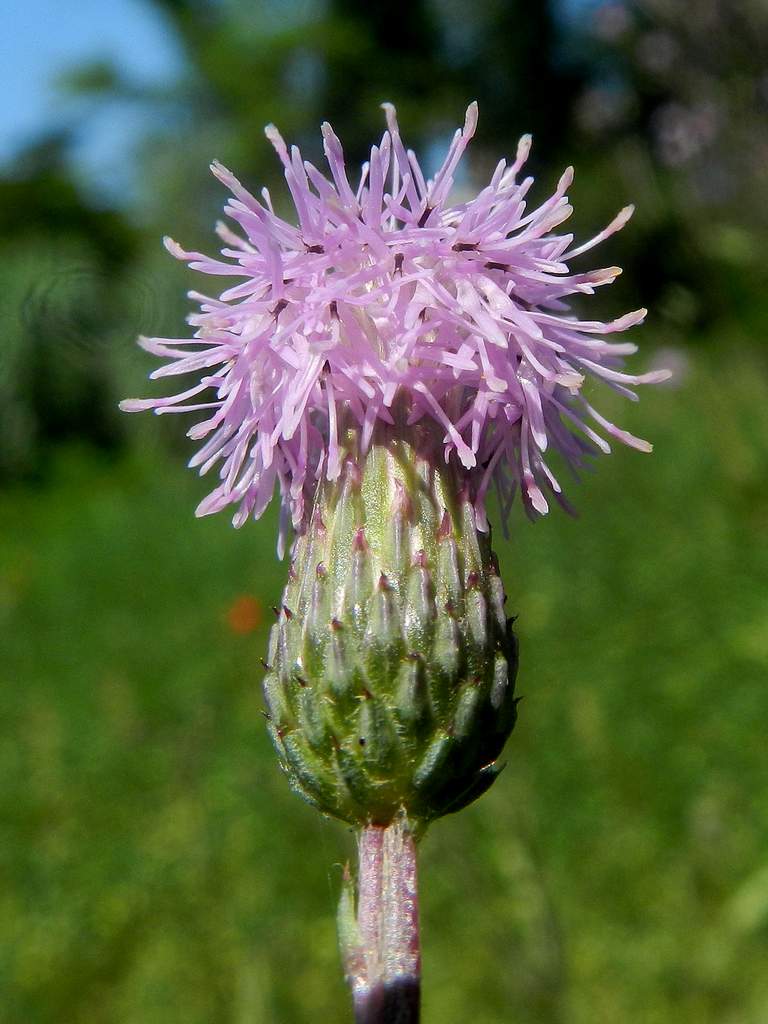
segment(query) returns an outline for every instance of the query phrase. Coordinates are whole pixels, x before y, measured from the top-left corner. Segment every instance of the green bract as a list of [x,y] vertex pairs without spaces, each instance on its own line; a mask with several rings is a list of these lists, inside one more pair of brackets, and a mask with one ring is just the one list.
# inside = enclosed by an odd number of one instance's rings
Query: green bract
[[394,435],[382,439],[359,461],[349,447],[339,480],[321,482],[308,526],[295,545],[289,580],[271,636],[264,690],[270,733],[292,788],[324,812],[353,824],[387,824],[403,812],[412,823],[424,823],[465,806],[488,788],[501,770],[495,763],[516,719],[517,644],[504,610],[505,595],[488,535],[477,531],[473,506],[452,467],[434,456],[435,444],[419,445],[419,434],[411,427],[408,443]]

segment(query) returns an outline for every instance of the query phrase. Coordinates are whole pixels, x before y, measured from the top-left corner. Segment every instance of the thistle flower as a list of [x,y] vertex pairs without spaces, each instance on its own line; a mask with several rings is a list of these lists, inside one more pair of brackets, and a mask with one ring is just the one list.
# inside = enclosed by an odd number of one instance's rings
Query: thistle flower
[[514,162],[499,161],[488,185],[467,202],[449,203],[455,172],[478,123],[474,102],[434,178],[427,182],[415,155],[403,145],[393,106],[385,104],[388,127],[354,187],[349,180],[340,141],[326,122],[322,129],[330,179],[288,146],[272,125],[265,132],[282,160],[299,225],[280,219],[265,188],[259,201],[216,161],[211,170],[233,193],[224,210],[241,231],[217,224],[224,247],[221,260],[187,250],[166,238],[168,251],[202,273],[243,279],[217,298],[190,292],[202,309],[188,319],[197,330],[193,339],[141,338],[141,346],[167,361],[152,378],[202,373],[197,383],[171,396],[123,402],[123,410],[163,413],[207,411],[210,415],[189,429],[190,438],[206,441],[189,463],[203,474],[218,466],[219,484],[197,507],[200,516],[235,505],[235,526],[263,513],[277,485],[288,520],[301,531],[319,480],[337,481],[344,461],[339,422],[346,412],[357,427],[361,454],[369,449],[377,423],[393,424],[397,401],[405,407],[408,426],[428,418],[440,428],[444,458],[459,465],[482,531],[487,529],[485,498],[492,482],[498,486],[504,519],[518,489],[531,516],[546,514],[550,497],[567,506],[561,487],[545,456],[553,447],[576,473],[590,456],[610,451],[609,437],[645,452],[652,447],[604,418],[582,394],[589,376],[632,398],[634,385],[667,379],[664,370],[638,375],[622,370],[623,359],[637,346],[606,339],[641,323],[647,312],[642,308],[609,322],[578,319],[566,301],[615,280],[619,267],[573,272],[568,264],[624,226],[633,210],[626,206],[601,233],[577,246],[571,234],[553,234],[572,212],[567,196],[574,172],[567,168],[550,198],[529,212],[525,201],[534,179],[518,179],[532,146],[530,136],[521,137]]
[[592,377],[633,398],[635,385],[666,380],[665,370],[635,376],[622,368],[635,344],[607,340],[644,320],[642,308],[610,322],[578,319],[567,300],[614,281],[620,269],[572,270],[569,263],[624,226],[633,209],[627,207],[600,233],[581,245],[555,231],[570,215],[571,168],[563,174],[551,198],[527,212],[531,177],[518,179],[531,145],[524,135],[513,163],[499,162],[488,185],[467,202],[449,202],[456,169],[477,125],[477,107],[472,103],[438,173],[427,182],[414,154],[402,144],[394,109],[386,104],[387,129],[354,187],[349,181],[340,142],[327,123],[322,130],[330,178],[288,148],[274,126],[266,131],[282,163],[299,224],[279,218],[265,189],[260,202],[217,162],[212,171],[233,193],[225,209],[241,233],[219,223],[223,259],[187,251],[167,238],[169,251],[203,273],[242,279],[216,299],[192,292],[201,309],[188,320],[197,329],[193,339],[140,339],[144,348],[167,361],[152,377],[200,374],[198,382],[170,397],[124,402],[126,411],[209,412],[188,434],[205,443],[189,463],[205,473],[217,466],[220,482],[198,507],[199,516],[233,505],[235,526],[262,514],[277,487],[282,500],[281,548],[292,525],[295,532],[288,581],[270,638],[264,686],[269,731],[292,788],[321,810],[359,828],[360,896],[358,910],[346,885],[340,911],[340,936],[359,1021],[417,1020],[419,960],[414,841],[432,819],[464,807],[488,788],[500,772],[496,761],[516,720],[517,649],[486,519],[486,494],[496,484],[504,522],[517,490],[530,516],[544,515],[552,498],[569,507],[547,458],[553,448],[576,475],[591,456],[610,451],[609,437],[645,452],[651,447],[603,417],[582,394],[586,378]]

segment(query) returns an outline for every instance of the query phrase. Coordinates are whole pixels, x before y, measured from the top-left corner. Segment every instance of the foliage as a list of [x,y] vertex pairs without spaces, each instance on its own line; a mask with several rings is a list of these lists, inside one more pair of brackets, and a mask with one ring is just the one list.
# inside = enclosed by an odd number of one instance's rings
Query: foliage
[[[612,1023],[617,1020],[759,1024],[767,1013],[768,883],[765,858],[768,787],[762,728],[768,714],[765,523],[768,421],[761,395],[762,360],[745,352],[722,377],[719,354],[700,358],[685,389],[649,395],[628,426],[650,432],[659,446],[651,459],[623,451],[579,492],[580,523],[555,514],[533,526],[519,519],[499,552],[521,640],[520,721],[507,751],[508,767],[491,792],[471,808],[434,826],[423,847],[427,1021]],[[46,484],[9,491],[0,502],[0,613],[4,642],[0,967],[4,1020],[12,1024],[276,1022],[344,1019],[347,1001],[336,959],[333,918],[342,862],[351,854],[351,838],[291,795],[277,767],[261,717],[258,664],[284,568],[274,558],[272,520],[233,533],[227,522],[184,517],[203,487],[157,449],[147,447],[118,465],[69,449]]]

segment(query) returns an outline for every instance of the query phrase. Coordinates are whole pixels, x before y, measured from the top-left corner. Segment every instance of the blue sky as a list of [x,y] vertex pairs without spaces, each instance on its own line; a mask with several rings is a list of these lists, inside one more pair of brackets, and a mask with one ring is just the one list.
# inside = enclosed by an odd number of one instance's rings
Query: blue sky
[[[67,123],[75,113],[71,102],[63,100],[55,88],[57,75],[75,65],[102,58],[113,59],[133,78],[143,82],[162,82],[173,78],[178,72],[181,60],[172,37],[153,8],[139,0],[4,0],[0,5],[0,162],[6,162],[21,146],[47,128]],[[92,122],[80,145],[82,159],[87,164],[107,164],[124,150],[125,136],[139,128],[123,110],[119,119],[107,115]]]

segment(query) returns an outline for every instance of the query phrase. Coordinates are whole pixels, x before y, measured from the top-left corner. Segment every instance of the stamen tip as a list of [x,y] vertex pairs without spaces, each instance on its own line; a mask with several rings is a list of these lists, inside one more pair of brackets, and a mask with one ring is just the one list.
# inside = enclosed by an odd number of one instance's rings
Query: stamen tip
[[478,103],[475,99],[469,105],[466,111],[465,117],[464,132],[465,136],[470,136],[474,134],[477,126],[479,113]]

